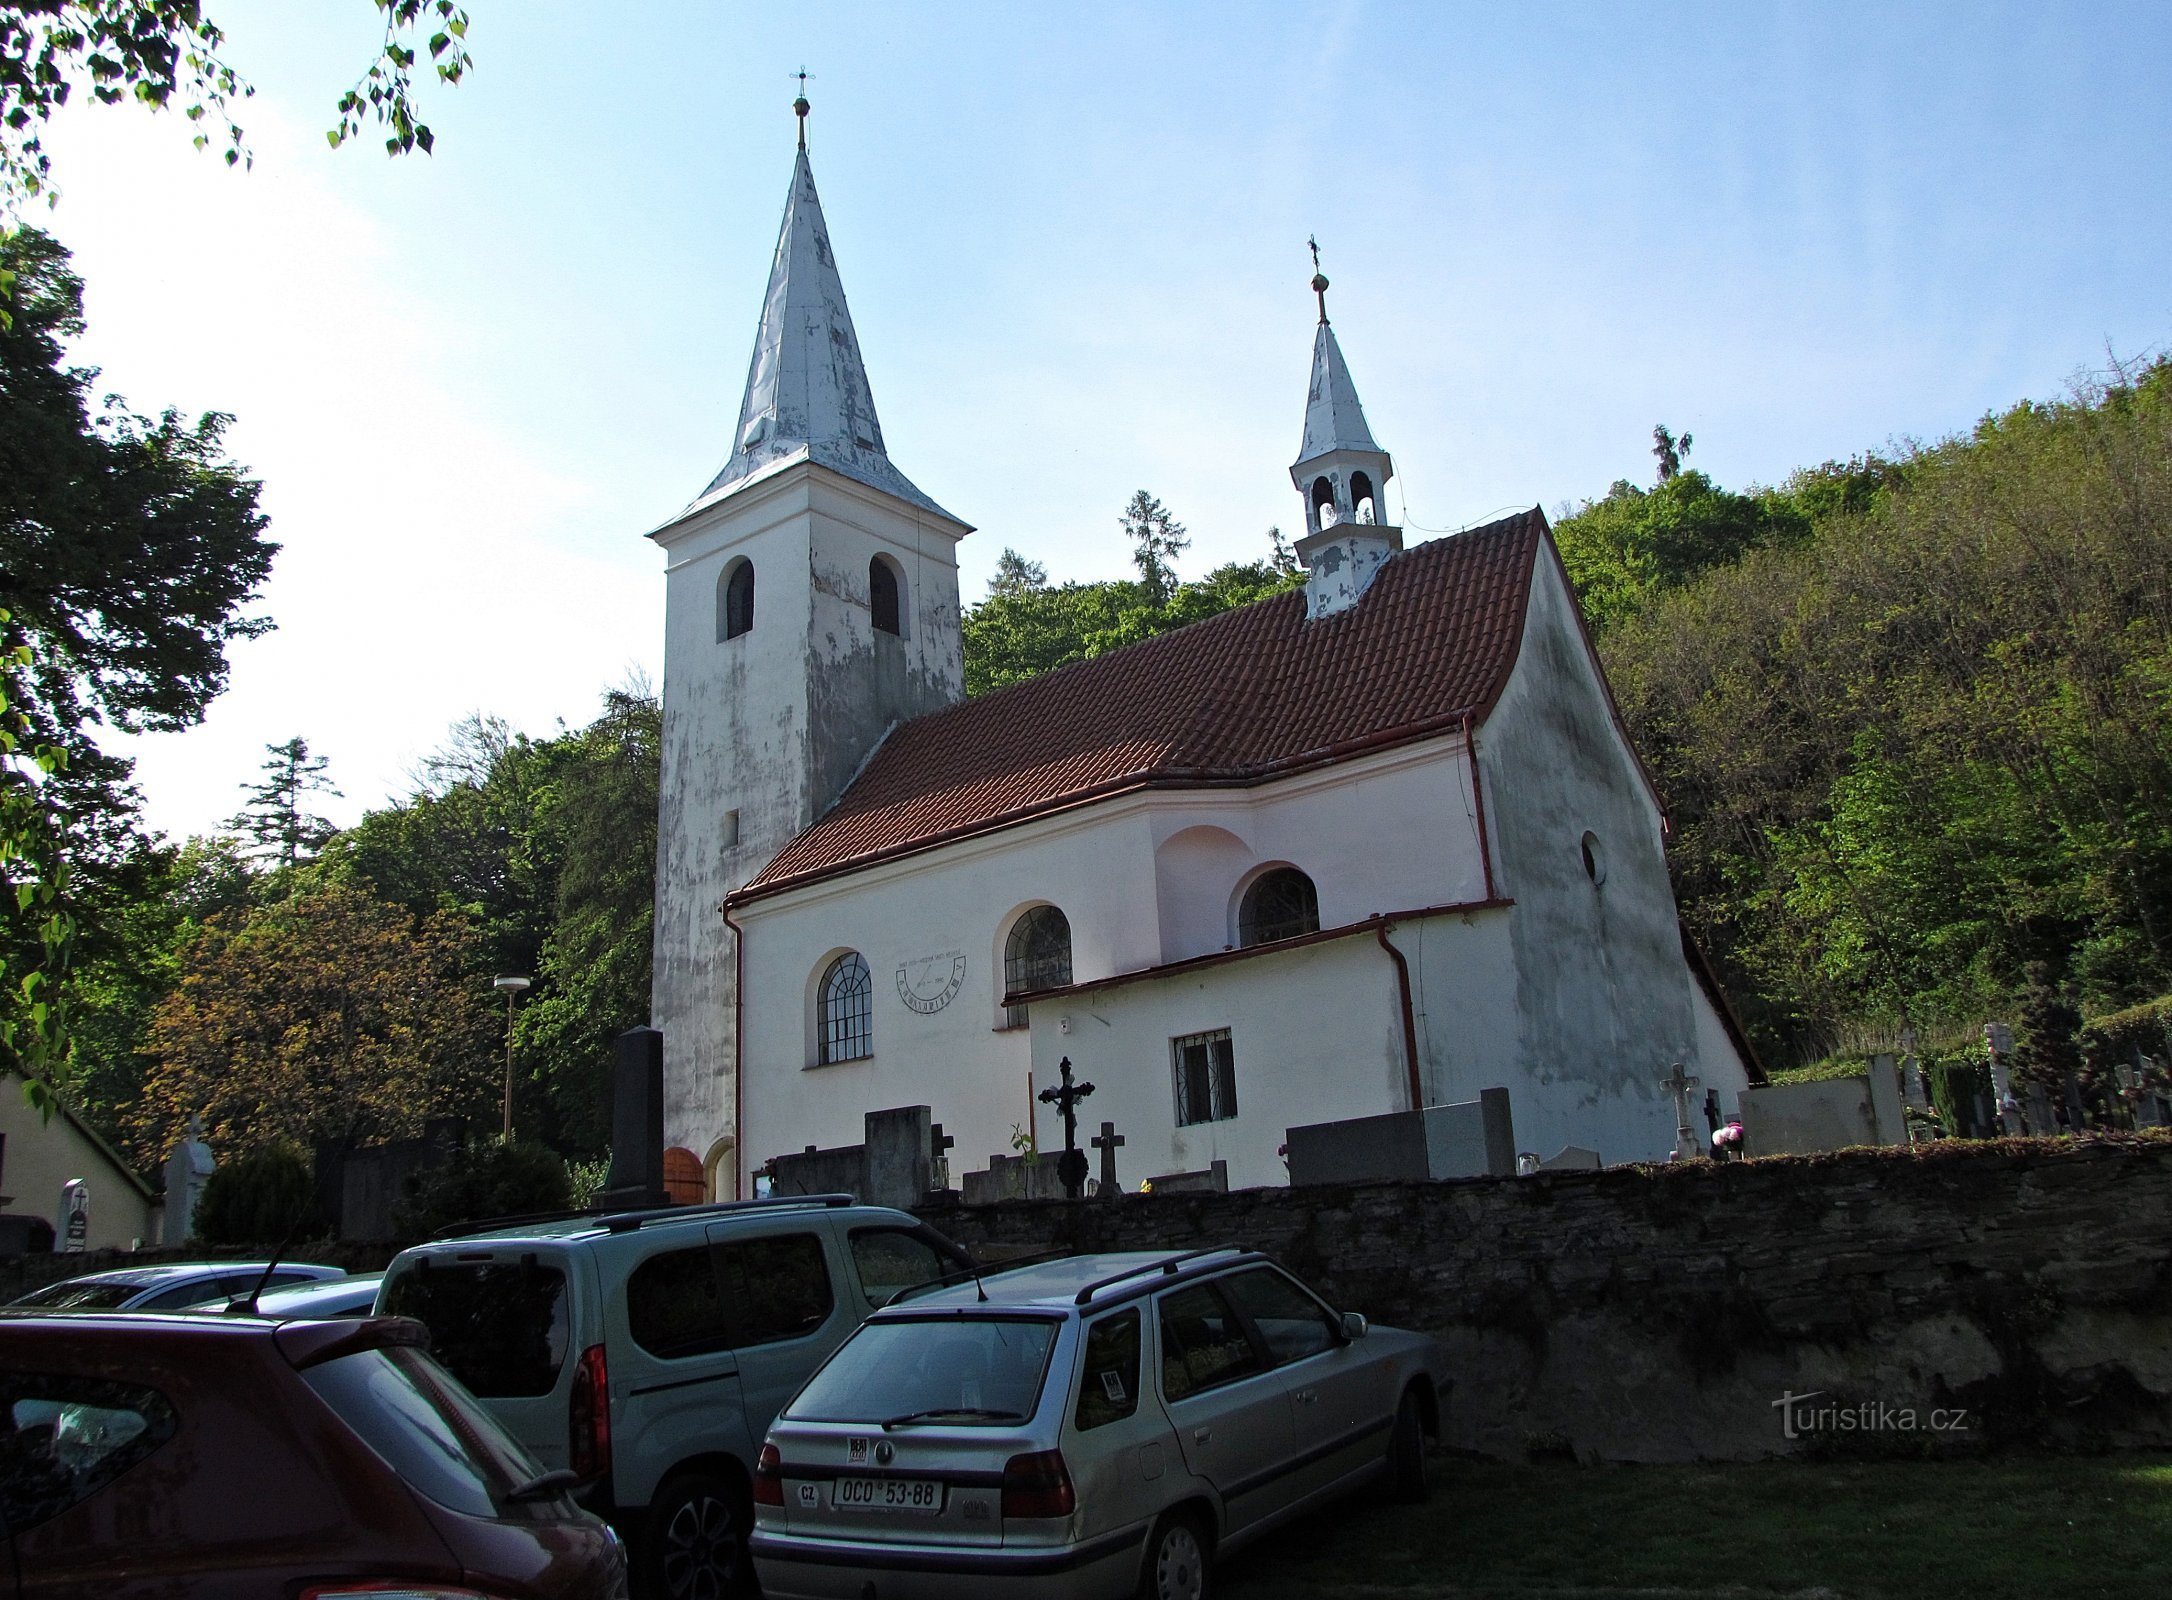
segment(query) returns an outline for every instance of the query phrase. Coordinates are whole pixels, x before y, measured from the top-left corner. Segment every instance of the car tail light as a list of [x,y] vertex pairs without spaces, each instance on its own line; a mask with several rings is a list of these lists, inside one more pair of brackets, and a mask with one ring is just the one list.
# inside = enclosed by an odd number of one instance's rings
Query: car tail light
[[1068,1516],[1075,1510],[1076,1500],[1073,1485],[1064,1458],[1059,1450],[1014,1455],[1004,1465],[1001,1513],[1006,1518],[1042,1518]]
[[782,1508],[784,1501],[780,1451],[774,1443],[765,1443],[760,1450],[753,1476],[752,1499],[755,1504]]
[[600,1343],[585,1350],[580,1359],[573,1384],[569,1409],[569,1466],[582,1480],[594,1479],[609,1473],[611,1466],[610,1420],[605,1349]]

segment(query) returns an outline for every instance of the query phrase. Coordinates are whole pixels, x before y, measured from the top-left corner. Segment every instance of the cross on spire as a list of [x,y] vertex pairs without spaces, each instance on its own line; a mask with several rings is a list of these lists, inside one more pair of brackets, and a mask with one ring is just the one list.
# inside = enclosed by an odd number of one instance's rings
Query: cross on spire
[[811,107],[806,94],[806,85],[811,75],[803,68],[796,74],[799,84],[799,92],[793,104],[793,109],[798,120],[798,147],[803,150],[806,148],[806,120]]
[[1310,283],[1318,299],[1320,325],[1326,325],[1329,321],[1325,307],[1325,292],[1329,285],[1329,281],[1320,268],[1319,248],[1315,236],[1308,236],[1308,244],[1315,267],[1315,273]]

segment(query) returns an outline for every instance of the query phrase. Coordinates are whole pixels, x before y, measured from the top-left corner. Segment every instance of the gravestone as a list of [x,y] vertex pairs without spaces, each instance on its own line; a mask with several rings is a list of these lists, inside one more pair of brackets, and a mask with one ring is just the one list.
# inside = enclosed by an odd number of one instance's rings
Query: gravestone
[[1570,1144],[1553,1156],[1538,1163],[1538,1170],[1542,1172],[1563,1171],[1598,1171],[1603,1167],[1599,1152]]
[[60,1211],[61,1221],[61,1250],[65,1253],[82,1253],[87,1249],[89,1208],[90,1200],[87,1181],[79,1178],[68,1180],[63,1186]]
[[1217,1158],[1204,1170],[1172,1173],[1160,1175],[1148,1180],[1151,1192],[1156,1195],[1191,1193],[1228,1193],[1227,1162]]
[[987,1170],[963,1174],[961,1198],[966,1205],[982,1205],[1020,1199],[1063,1199],[1065,1192],[1053,1161],[1023,1155],[991,1156]]
[[165,1198],[162,1227],[162,1243],[172,1247],[182,1244],[192,1235],[194,1214],[204,1188],[217,1163],[209,1147],[201,1141],[201,1117],[192,1112],[184,1138],[175,1146],[165,1165]]
[[597,1204],[607,1207],[648,1208],[665,1206],[663,1115],[663,1034],[654,1028],[638,1027],[626,1030],[614,1039],[611,1102],[612,1143],[610,1168]]
[[2059,1131],[2056,1112],[2049,1090],[2040,1083],[2029,1085],[2027,1105],[2028,1132],[2039,1137],[2052,1137]]
[[1677,1122],[1677,1130],[1675,1156],[1680,1159],[1694,1159],[1701,1155],[1690,1121],[1689,1092],[1701,1084],[1700,1077],[1686,1073],[1682,1065],[1678,1063],[1672,1066],[1667,1077],[1661,1080],[1659,1087],[1674,1099]]
[[1745,1088],[1738,1100],[1748,1148],[1760,1155],[1804,1155],[1881,1142],[1868,1079],[1862,1075],[1843,1078]]
[[930,1127],[930,1145],[932,1169],[931,1193],[949,1192],[951,1188],[948,1151],[956,1146],[956,1138],[946,1133],[941,1123],[935,1121]]
[[1880,1142],[1887,1145],[1907,1145],[1910,1141],[1895,1057],[1889,1054],[1880,1054],[1871,1058],[1868,1074],[1872,1111]]
[[1475,1101],[1290,1128],[1286,1134],[1291,1185],[1398,1180],[1436,1180],[1476,1176],[1512,1177],[1516,1170],[1516,1153],[1509,1095],[1504,1087],[1484,1089]]
[[1099,1198],[1114,1199],[1122,1192],[1116,1169],[1116,1151],[1127,1142],[1124,1136],[1117,1134],[1113,1121],[1104,1121],[1101,1125],[1100,1133],[1089,1142],[1100,1154],[1100,1174],[1097,1194]]
[[859,1183],[847,1187],[866,1204],[891,1206],[906,1209],[922,1205],[934,1185],[931,1108],[921,1105],[866,1113],[864,1120],[864,1173]]
[[772,1157],[764,1168],[770,1179],[770,1194],[776,1197],[833,1193],[859,1193],[865,1178],[865,1145],[856,1145],[821,1149],[809,1144],[802,1152]]
[[1905,1059],[1903,1066],[1903,1087],[1904,1097],[1908,1105],[1918,1111],[1929,1114],[1932,1110],[1920,1061],[1912,1055]]

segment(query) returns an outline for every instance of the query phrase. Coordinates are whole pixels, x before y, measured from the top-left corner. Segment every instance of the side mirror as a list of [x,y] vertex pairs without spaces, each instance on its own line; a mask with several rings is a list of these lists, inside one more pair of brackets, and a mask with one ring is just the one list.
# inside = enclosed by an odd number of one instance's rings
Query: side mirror
[[1369,1320],[1360,1312],[1344,1312],[1341,1318],[1341,1330],[1345,1338],[1352,1341],[1364,1338],[1369,1330]]

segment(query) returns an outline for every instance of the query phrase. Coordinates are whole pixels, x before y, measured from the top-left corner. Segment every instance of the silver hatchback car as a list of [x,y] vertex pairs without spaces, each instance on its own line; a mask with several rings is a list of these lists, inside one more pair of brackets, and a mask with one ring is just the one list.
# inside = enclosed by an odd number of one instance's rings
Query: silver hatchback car
[[1338,1495],[1381,1482],[1396,1498],[1422,1499],[1448,1378],[1435,1340],[1336,1311],[1265,1255],[1225,1248],[1174,1255],[1109,1254],[1038,1263],[903,1297],[867,1321],[822,1366],[773,1424],[756,1468],[754,1562],[768,1600],[966,1600],[980,1595],[1201,1600],[1216,1559],[1285,1520]]

